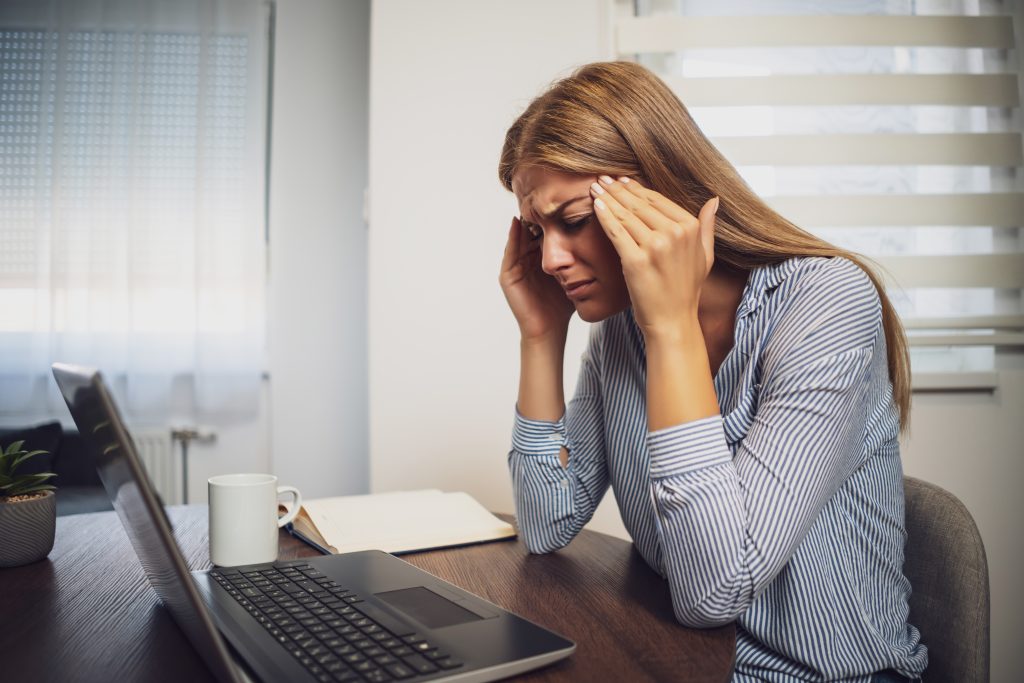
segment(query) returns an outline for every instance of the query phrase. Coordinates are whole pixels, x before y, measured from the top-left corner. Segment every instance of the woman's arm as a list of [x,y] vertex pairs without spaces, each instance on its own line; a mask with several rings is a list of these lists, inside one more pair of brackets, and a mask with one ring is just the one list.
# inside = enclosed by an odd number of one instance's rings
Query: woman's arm
[[[719,415],[648,433],[652,486],[676,617],[686,625],[705,627],[728,622],[740,616],[786,565],[829,500],[862,462],[871,393],[878,385],[871,372],[888,372],[884,359],[872,366],[882,333],[880,306],[872,283],[850,262],[829,263],[808,284],[773,333],[774,348],[766,352],[758,407],[752,425],[733,458],[725,438]],[[841,291],[844,297],[827,296]]]
[[[574,308],[556,281],[541,270],[540,240],[527,240],[521,221],[513,218],[498,280],[521,331],[521,364],[516,418],[509,458],[518,524],[530,552],[549,552],[569,543],[591,516],[609,484],[604,459],[598,375],[589,356],[585,356],[576,395],[567,412],[564,403],[563,374],[564,351],[569,321]],[[595,346],[591,337],[590,352]]]
[[605,459],[602,407],[597,360],[600,347],[600,327],[594,327],[583,359],[576,391],[565,413],[554,420],[533,420],[525,418],[521,406],[516,416],[509,461],[518,522],[526,547],[533,553],[551,552],[568,544],[591,518],[608,487],[608,476]]
[[868,370],[881,329],[880,303],[871,281],[854,264],[842,261],[807,280],[772,335],[778,341],[765,356],[757,415],[735,458],[727,445],[703,339],[695,322],[701,287],[714,259],[713,217],[718,201],[710,200],[695,218],[668,199],[631,181],[604,178],[592,187],[598,218],[621,258],[637,321],[644,335],[648,357],[647,386],[651,487],[676,617],[689,626],[711,626],[736,619],[784,567],[827,501],[851,473],[863,451]]

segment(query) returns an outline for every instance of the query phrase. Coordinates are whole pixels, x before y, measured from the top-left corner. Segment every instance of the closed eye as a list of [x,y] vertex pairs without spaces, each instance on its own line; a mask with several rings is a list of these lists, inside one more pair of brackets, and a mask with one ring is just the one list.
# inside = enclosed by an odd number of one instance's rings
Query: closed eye
[[578,218],[568,219],[563,220],[563,224],[567,230],[572,231],[578,230],[584,227],[590,220],[593,216],[593,214],[588,214]]

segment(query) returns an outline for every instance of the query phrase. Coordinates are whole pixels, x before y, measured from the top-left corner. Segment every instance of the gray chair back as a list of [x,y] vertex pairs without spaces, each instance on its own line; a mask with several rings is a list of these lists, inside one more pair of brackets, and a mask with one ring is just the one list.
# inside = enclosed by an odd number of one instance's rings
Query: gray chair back
[[983,542],[972,517],[961,501],[949,492],[933,484],[910,477],[904,477],[907,535],[904,571],[913,588],[909,603],[909,622],[919,629],[929,652],[929,664],[923,680],[929,683],[989,683],[990,592],[987,562]]

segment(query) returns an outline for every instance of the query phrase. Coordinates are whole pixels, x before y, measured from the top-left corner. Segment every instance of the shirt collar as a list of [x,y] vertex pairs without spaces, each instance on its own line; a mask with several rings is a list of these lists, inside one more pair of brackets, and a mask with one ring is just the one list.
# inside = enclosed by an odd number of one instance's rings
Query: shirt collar
[[746,283],[736,315],[738,320],[755,312],[763,303],[767,294],[779,286],[796,268],[799,262],[799,258],[790,258],[776,263],[760,265],[751,270]]

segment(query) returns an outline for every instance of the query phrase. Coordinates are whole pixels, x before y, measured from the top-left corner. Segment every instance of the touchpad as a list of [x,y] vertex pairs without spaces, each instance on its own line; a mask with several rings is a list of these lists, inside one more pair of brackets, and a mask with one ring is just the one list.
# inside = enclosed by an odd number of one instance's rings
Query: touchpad
[[481,617],[432,591],[424,587],[417,587],[373,594],[378,598],[430,628],[440,628],[480,620]]

